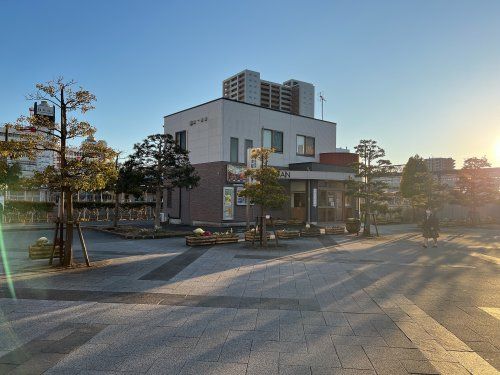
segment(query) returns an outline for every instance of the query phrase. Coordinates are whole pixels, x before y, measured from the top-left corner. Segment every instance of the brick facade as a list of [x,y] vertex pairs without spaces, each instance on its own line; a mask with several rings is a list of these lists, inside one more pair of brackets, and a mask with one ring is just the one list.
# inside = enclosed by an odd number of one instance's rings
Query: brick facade
[[[232,184],[227,182],[227,165],[232,163],[221,161],[222,162],[202,163],[193,165],[201,179],[198,186],[189,190],[183,189],[180,194],[182,203],[181,207],[182,209],[181,219],[184,224],[193,224],[204,223],[217,226],[222,225],[242,224],[246,222],[246,206],[234,205],[234,219],[228,221],[222,220],[223,214],[223,186],[233,186],[235,190],[235,202],[236,200],[236,187],[243,184]],[[179,218],[179,189],[173,189],[172,195],[171,207],[168,207],[167,197],[167,193],[164,194],[164,210],[171,218]],[[288,218],[290,213],[290,202],[284,204],[283,209],[269,212],[273,217],[280,218]],[[250,208],[250,216],[252,222],[259,213],[259,207],[251,205]],[[288,183],[283,186],[289,195],[289,190]]]

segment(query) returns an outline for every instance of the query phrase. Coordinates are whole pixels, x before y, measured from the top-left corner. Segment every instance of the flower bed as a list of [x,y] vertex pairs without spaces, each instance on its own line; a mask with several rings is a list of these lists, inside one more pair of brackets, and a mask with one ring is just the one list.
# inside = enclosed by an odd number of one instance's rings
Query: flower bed
[[239,239],[239,236],[231,232],[227,232],[225,233],[214,233],[214,237],[216,238],[216,244],[238,243]]
[[302,237],[313,237],[320,236],[321,234],[320,228],[316,227],[306,227],[302,229],[301,228],[300,235]]
[[187,246],[203,246],[214,245],[216,242],[216,237],[211,235],[203,236],[191,235],[193,236],[187,236],[185,237]]
[[[31,260],[40,259],[49,259],[52,253],[53,249],[53,244],[46,242],[42,243],[38,242],[33,245],[30,245],[28,249],[29,251],[29,257]],[[56,245],[55,250],[54,256],[59,258],[59,245]]]
[[345,232],[345,227],[341,226],[334,226],[330,227],[326,227],[325,230],[325,234],[327,235],[331,235],[344,234]]
[[296,230],[289,230],[285,229],[283,230],[278,230],[277,229],[276,234],[279,239],[289,239],[296,238],[300,237],[300,231]]
[[[245,241],[251,241],[249,242],[256,241],[260,241],[260,232],[252,231],[248,231],[246,232],[245,233]],[[267,232],[267,239],[270,240],[270,234],[271,233]]]

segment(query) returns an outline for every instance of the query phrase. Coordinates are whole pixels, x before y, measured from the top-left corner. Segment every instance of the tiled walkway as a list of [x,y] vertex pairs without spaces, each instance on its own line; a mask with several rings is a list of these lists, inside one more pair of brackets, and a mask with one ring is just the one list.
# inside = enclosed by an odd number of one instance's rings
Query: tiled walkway
[[370,241],[345,241],[327,238],[288,241],[286,247],[264,251],[241,245],[188,250],[177,239],[162,242],[140,241],[134,250],[128,241],[101,247],[115,253],[106,264],[92,269],[40,274],[19,275],[16,280],[17,301],[3,290],[0,301],[0,373],[86,374],[91,373],[212,374],[496,374],[499,368],[500,326],[496,317],[488,312],[500,307],[498,265],[467,255],[466,249],[453,234],[436,249],[423,251],[413,234],[401,233]]

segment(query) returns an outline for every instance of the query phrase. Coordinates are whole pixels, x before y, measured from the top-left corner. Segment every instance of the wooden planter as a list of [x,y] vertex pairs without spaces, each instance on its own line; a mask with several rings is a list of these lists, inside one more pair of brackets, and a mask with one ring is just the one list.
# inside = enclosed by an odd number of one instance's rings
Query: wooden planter
[[213,236],[187,236],[185,237],[186,241],[186,245],[189,246],[205,246],[214,245],[216,242],[216,238]]
[[295,230],[291,231],[289,230],[283,231],[285,230],[279,230],[275,232],[278,238],[279,239],[289,239],[296,238],[300,237],[300,232]]
[[319,228],[310,228],[308,229],[302,229],[300,232],[301,237],[314,237],[322,235]]
[[326,227],[325,230],[325,234],[330,235],[344,234],[345,232],[345,227]]
[[[52,253],[53,248],[53,244],[45,244],[40,246],[38,245],[30,245],[29,248],[29,258],[33,260],[36,259],[49,259]],[[59,245],[56,245],[54,257],[59,257]]]
[[[260,233],[258,232],[245,232],[245,241],[247,241],[252,242],[252,241],[256,242],[260,241]],[[270,234],[271,233],[267,232],[267,239],[270,240]]]
[[239,238],[240,237],[236,235],[233,235],[229,236],[215,236],[216,242],[216,244],[225,244],[234,243],[238,243]]

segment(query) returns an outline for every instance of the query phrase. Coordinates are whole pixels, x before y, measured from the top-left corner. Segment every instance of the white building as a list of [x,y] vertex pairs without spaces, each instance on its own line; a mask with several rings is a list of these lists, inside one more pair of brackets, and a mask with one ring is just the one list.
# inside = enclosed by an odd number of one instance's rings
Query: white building
[[314,117],[314,103],[315,97],[314,85],[299,80],[291,79],[281,84],[269,81],[261,80],[259,72],[249,70],[246,70],[234,75],[223,81],[222,88],[222,93],[223,97],[230,99],[260,106],[281,111],[309,117]]
[[221,98],[164,117],[164,132],[173,136],[180,146],[190,151],[190,160],[201,178],[199,186],[189,191],[167,191],[165,213],[173,217],[179,217],[182,222],[193,224],[233,225],[245,221],[245,205],[236,193],[243,187],[247,150],[258,147],[275,148],[269,163],[280,169],[283,185],[290,197],[289,203],[281,211],[273,213],[275,217],[288,218],[312,222],[326,222],[341,220],[354,215],[355,205],[346,195],[344,181],[355,176],[348,165],[358,156],[351,154],[351,159],[346,161],[346,153],[342,154],[341,162],[336,156],[336,123],[316,119],[262,107],[258,105]]
[[[55,162],[55,153],[52,151],[43,151],[36,156],[33,160],[25,157],[14,160],[8,159],[10,165],[16,163],[20,165],[22,177],[32,177],[37,170],[39,172],[44,170],[47,166],[53,166]],[[7,130],[7,138],[10,140],[20,140],[22,132],[19,131],[11,127],[6,128],[4,126],[0,128],[0,141],[5,141]]]

